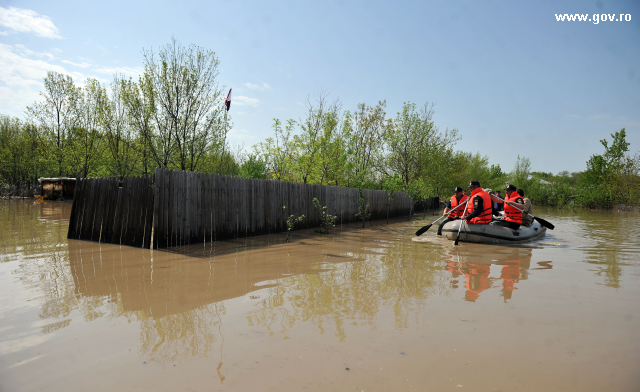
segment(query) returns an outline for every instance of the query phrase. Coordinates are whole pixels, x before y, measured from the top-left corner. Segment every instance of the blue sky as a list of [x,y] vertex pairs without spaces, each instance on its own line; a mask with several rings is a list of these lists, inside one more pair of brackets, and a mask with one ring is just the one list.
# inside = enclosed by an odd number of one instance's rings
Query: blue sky
[[[342,101],[343,109],[354,110],[360,101],[371,105],[386,99],[388,116],[395,116],[404,102],[435,103],[435,124],[442,129],[457,128],[463,137],[457,148],[490,156],[490,162],[510,171],[518,155],[530,158],[534,170],[555,172],[583,170],[590,155],[603,152],[599,141],[625,126],[633,153],[640,150],[640,1],[547,1],[525,2],[501,1],[275,1],[145,2],[121,1],[99,2],[75,1],[0,1],[0,113],[24,117],[24,108],[37,100],[47,70],[70,73],[77,82],[92,76],[107,84],[115,71],[134,76],[142,72],[142,48],[156,48],[167,43],[172,35],[183,44],[195,44],[215,51],[220,61],[219,84],[235,89],[231,113],[235,125],[229,140],[247,148],[271,135],[272,118],[297,119],[304,115],[304,100],[323,90]],[[555,14],[631,14],[631,21],[581,22],[557,22]]]

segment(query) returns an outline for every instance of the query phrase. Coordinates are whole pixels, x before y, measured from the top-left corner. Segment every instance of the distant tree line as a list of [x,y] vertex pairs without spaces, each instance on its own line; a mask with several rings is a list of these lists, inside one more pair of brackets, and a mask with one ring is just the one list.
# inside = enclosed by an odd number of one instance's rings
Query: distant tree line
[[638,204],[640,196],[638,171],[640,167],[638,155],[630,156],[625,130],[614,133],[611,145],[602,140],[605,152],[590,159],[584,172],[557,174],[532,172],[529,159],[519,157],[512,171],[506,174],[498,165],[489,165],[489,157],[456,150],[456,143],[462,138],[457,129],[440,130],[433,121],[434,105],[405,103],[395,117],[387,117],[385,100],[371,106],[361,102],[354,110],[343,110],[340,100],[330,100],[326,91],[306,100],[306,114],[301,119],[273,120],[271,136],[245,153],[242,146],[230,146],[226,137],[233,124],[223,104],[223,91],[217,81],[219,61],[214,52],[192,45],[185,48],[173,39],[157,51],[143,49],[144,71],[137,81],[117,74],[107,88],[94,79],[88,79],[78,86],[70,76],[54,72],[47,73],[40,101],[26,108],[26,120],[0,115],[0,184],[13,185],[35,184],[38,177],[77,177],[149,175],[158,167],[285,181],[386,190],[391,198],[396,191],[404,191],[416,202],[435,196],[448,198],[455,186],[464,186],[472,179],[478,180],[486,187],[502,189],[507,181],[523,189],[536,204],[606,208],[618,204]]

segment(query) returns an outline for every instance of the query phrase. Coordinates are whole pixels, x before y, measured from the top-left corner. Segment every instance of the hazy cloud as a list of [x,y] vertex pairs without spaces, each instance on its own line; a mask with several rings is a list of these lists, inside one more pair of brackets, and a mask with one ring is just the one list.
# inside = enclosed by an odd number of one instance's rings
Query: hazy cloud
[[86,68],[90,66],[91,66],[91,64],[87,62],[77,63],[67,60],[61,60],[61,62],[78,67],[82,68]]
[[33,52],[21,46],[13,46],[4,44],[0,44],[0,82],[4,83],[4,86],[0,86],[0,106],[2,106],[4,114],[18,115],[24,111],[26,105],[29,105],[39,98],[39,93],[42,89],[44,76],[45,78],[48,70],[72,75],[73,78],[79,81],[84,79],[84,75],[76,72],[69,72],[61,66],[46,61],[41,58],[32,58],[26,57],[33,53],[38,55]]
[[249,82],[245,83],[244,82],[244,86],[252,90],[261,91],[270,90],[271,88],[268,84],[263,82],[262,84],[253,84]]
[[257,99],[244,96],[237,96],[232,98],[232,104],[236,104],[242,106],[246,106],[257,107],[259,103],[259,100]]
[[58,34],[58,29],[47,16],[37,14],[35,11],[11,7],[7,8],[0,7],[0,26],[3,26],[17,32],[32,32],[39,36],[47,38],[61,38]]
[[143,70],[142,68],[124,67],[103,67],[95,69],[95,72],[112,75],[119,74],[123,74],[127,76],[131,76],[136,77],[142,74]]

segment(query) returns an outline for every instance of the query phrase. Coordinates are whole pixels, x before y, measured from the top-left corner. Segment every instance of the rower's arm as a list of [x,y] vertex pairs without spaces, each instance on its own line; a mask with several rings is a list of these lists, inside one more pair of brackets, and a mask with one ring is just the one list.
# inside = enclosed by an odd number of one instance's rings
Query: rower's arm
[[524,200],[522,198],[518,197],[515,201],[507,201],[506,203],[510,205],[518,208],[523,209],[525,208]]
[[474,200],[474,209],[472,213],[467,215],[464,218],[468,221],[475,217],[479,216],[483,211],[483,199],[480,197],[476,197]]

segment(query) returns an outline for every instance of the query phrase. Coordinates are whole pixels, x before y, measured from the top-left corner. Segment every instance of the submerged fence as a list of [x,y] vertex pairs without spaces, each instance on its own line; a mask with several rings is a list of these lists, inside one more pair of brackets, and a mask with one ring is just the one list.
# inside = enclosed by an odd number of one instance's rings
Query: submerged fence
[[151,179],[146,177],[129,177],[121,181],[111,178],[101,178],[77,179],[67,238],[72,239],[85,240],[146,248],[150,247],[152,229],[154,190]]
[[[355,222],[358,209],[358,189],[286,182],[251,179],[193,172],[176,171],[158,168],[155,173],[155,192],[153,245],[154,249],[286,231],[286,218],[291,215],[304,215],[306,219],[297,226],[303,228],[317,227],[320,223],[320,215],[311,202],[316,197],[322,206],[328,206],[328,213],[338,217],[338,223]],[[387,191],[363,190],[363,196],[367,198],[372,220],[409,214],[411,203],[409,197],[399,191],[389,203]]]
[[[359,193],[357,189],[329,186],[252,179],[156,168],[154,181],[146,177],[126,178],[120,182],[116,179],[105,178],[77,179],[68,233],[68,238],[149,248],[153,242],[153,248],[157,249],[286,231],[286,218],[291,215],[306,217],[296,228],[319,227],[321,214],[314,208],[312,200],[316,197],[322,206],[327,206],[329,215],[337,215],[337,224],[357,222]],[[390,201],[387,191],[371,190],[361,190],[369,205],[370,220],[391,218],[410,214],[411,199],[403,193],[398,191]]]

